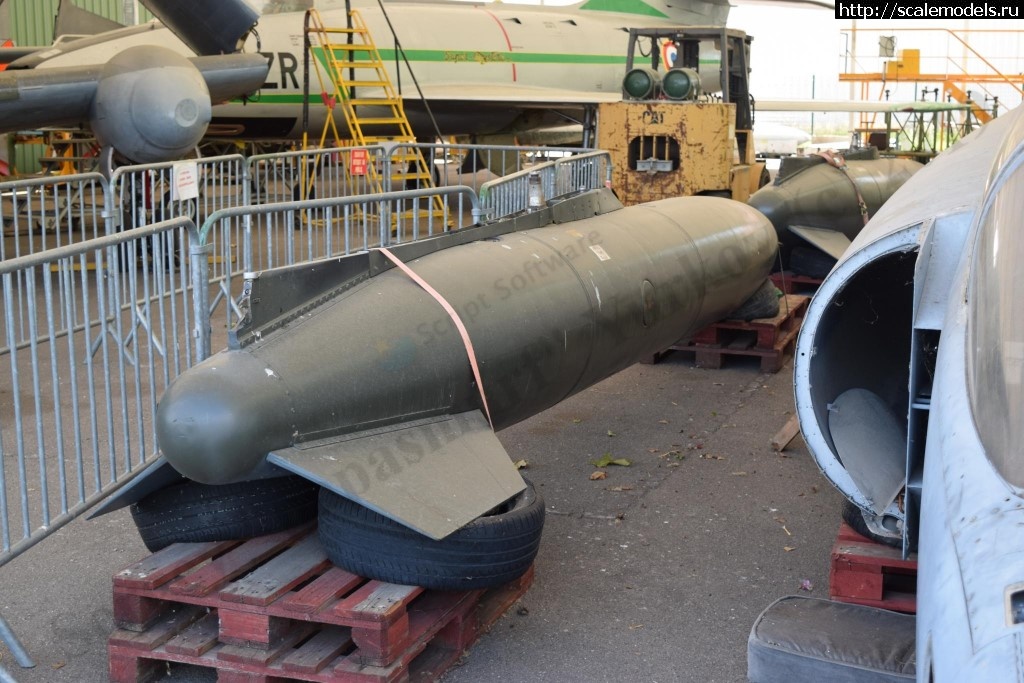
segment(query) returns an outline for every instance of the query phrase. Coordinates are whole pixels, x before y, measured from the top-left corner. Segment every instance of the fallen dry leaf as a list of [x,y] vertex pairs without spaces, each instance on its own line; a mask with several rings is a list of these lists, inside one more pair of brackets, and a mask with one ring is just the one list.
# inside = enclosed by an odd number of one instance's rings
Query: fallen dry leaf
[[624,485],[622,486],[616,486],[612,487],[608,490],[615,492],[630,491],[634,489],[634,487],[629,485]]
[[607,478],[607,473],[603,471],[599,470],[594,472],[589,476],[590,480],[603,480]]
[[607,430],[607,436],[611,437],[615,437],[617,435],[611,430]]
[[524,469],[528,468],[529,464],[525,459],[521,459],[513,463],[517,470]]
[[62,668],[67,664],[63,661],[59,661],[52,664],[51,663],[51,668],[54,670],[58,670]]
[[664,420],[659,420],[659,423],[662,424],[669,424],[669,422],[670,421],[662,419]]
[[591,461],[591,464],[597,467],[605,467],[612,465],[627,467],[631,466],[631,461],[625,458],[613,458],[610,453],[605,453],[600,459]]
[[792,546],[784,546],[784,551],[789,552],[790,552],[796,549],[796,547]]
[[632,624],[628,627],[630,630],[634,630],[644,628],[644,624]]
[[657,453],[661,450],[657,448],[649,448],[647,449],[649,453]]

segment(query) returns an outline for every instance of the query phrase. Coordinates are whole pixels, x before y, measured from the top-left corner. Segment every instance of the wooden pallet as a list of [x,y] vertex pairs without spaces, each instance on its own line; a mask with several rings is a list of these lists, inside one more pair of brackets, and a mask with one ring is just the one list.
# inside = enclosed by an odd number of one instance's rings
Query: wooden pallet
[[866,538],[857,533],[846,524],[842,523],[831,553],[830,572],[830,598],[837,601],[883,608],[899,612],[916,613],[916,591],[917,557],[912,553],[908,559],[903,559],[901,550],[881,544]]
[[516,582],[488,591],[443,592],[364,579],[332,565],[320,545],[313,525],[240,542],[174,544],[114,575],[114,618],[118,628],[108,639],[110,680],[114,683],[137,683],[156,679],[170,661],[216,669],[219,683],[276,683],[310,681],[355,683],[433,680],[455,662],[470,644],[527,591],[532,581],[532,568]]
[[811,295],[816,291],[823,281],[823,279],[794,274],[790,272],[777,272],[771,274],[770,278],[775,286],[785,294],[794,294]]
[[760,357],[762,372],[778,372],[792,352],[807,308],[809,297],[789,294],[780,299],[780,313],[772,318],[757,319],[749,321],[735,320],[722,320],[699,331],[688,341],[674,345],[664,352],[657,354],[651,361],[656,362],[669,351],[684,351],[694,353],[697,367],[716,369],[722,367],[725,358],[729,356]]

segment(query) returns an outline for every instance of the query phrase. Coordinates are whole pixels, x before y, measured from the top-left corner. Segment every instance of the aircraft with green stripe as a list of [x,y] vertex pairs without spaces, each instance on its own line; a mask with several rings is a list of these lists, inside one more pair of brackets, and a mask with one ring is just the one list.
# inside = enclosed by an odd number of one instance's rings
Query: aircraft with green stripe
[[[561,7],[496,3],[473,3],[438,0],[350,0],[350,6],[359,12],[404,103],[407,115],[417,136],[515,134],[579,121],[585,105],[620,99],[629,27],[724,25],[729,13],[728,0],[589,0]],[[247,100],[235,99],[213,107],[209,135],[277,139],[301,137],[304,94],[304,11],[313,0],[245,0],[259,17],[256,29],[244,39],[244,52],[266,56],[270,67],[259,91]],[[130,48],[165,48],[196,60],[184,41],[156,23],[117,30],[18,60],[33,70],[76,73],[89,65],[103,65]],[[325,27],[346,26],[346,0],[317,0],[316,5]],[[310,74],[310,133],[314,136],[322,129],[327,110],[321,103],[319,80]],[[70,106],[47,112],[40,104],[34,110],[35,126],[64,124],[71,115]],[[717,84],[719,56],[714,44],[701,45],[701,54],[708,85]],[[191,3],[209,20],[208,6],[192,0],[183,0],[173,11]],[[45,85],[53,94],[69,86],[55,76]],[[0,104],[0,113],[18,112],[18,103],[10,98]],[[95,107],[75,112],[76,120],[91,120]],[[154,160],[161,150],[147,149],[146,161]],[[197,58],[214,61],[231,55],[213,55]],[[173,3],[143,0],[147,7]],[[8,78],[21,78],[18,71],[7,71]],[[374,97],[366,87],[359,97]],[[143,119],[149,114],[137,112],[133,119]],[[431,124],[428,108],[439,129]]]

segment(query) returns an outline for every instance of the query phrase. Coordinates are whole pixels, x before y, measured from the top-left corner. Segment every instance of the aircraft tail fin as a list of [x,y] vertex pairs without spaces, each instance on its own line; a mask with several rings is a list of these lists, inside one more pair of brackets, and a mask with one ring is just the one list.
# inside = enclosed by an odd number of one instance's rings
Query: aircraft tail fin
[[[730,7],[728,0],[585,0],[577,7],[584,11],[609,12],[632,16],[638,18],[643,17],[674,20],[683,25],[726,25]],[[631,23],[637,24],[637,18]]]
[[60,0],[54,26],[54,39],[65,35],[78,36],[90,36],[123,27],[122,24],[78,7],[70,0]]

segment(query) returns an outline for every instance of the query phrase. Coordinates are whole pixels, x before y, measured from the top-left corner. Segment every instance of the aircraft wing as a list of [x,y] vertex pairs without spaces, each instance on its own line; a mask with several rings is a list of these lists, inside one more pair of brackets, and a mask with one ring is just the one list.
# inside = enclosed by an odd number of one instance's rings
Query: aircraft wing
[[[89,120],[97,87],[104,76],[102,65],[91,66],[8,70],[0,73],[0,132],[10,132],[62,125],[76,125]],[[258,89],[265,79],[268,68],[267,59],[257,54],[237,54],[191,58],[191,62],[201,74],[208,86],[211,102],[217,103],[243,95]]]
[[101,66],[89,66],[39,70],[8,70],[0,73],[0,132],[11,132],[60,125],[73,125],[88,119],[92,101],[99,81]]
[[229,100],[253,92],[262,86],[269,70],[267,59],[260,54],[229,54],[197,57],[189,59],[202,75],[210,92],[210,99],[215,104]]

